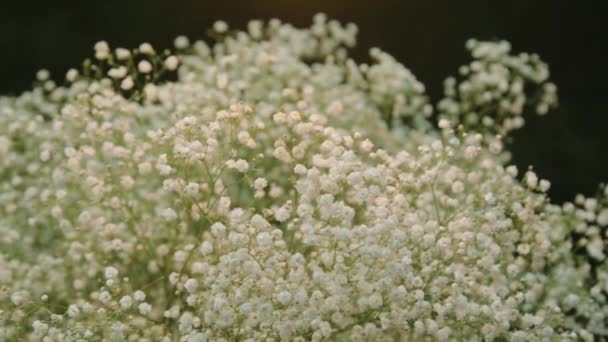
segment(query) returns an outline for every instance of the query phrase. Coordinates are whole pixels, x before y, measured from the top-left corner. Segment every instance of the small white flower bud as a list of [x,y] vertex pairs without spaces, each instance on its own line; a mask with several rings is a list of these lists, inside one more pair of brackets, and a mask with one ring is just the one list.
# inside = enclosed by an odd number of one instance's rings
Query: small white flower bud
[[75,82],[78,77],[79,73],[76,69],[69,69],[66,74],[66,80],[70,82]]
[[49,71],[45,69],[40,69],[36,74],[36,79],[41,82],[47,81],[50,77],[50,73]]
[[216,21],[213,25],[213,28],[216,32],[221,33],[223,33],[227,31],[228,30],[228,26],[226,22],[219,20],[220,21]]
[[95,58],[99,60],[104,60],[108,58],[109,57],[110,49],[108,43],[104,41],[100,41],[95,44],[94,48],[95,52]]
[[291,300],[292,296],[290,292],[286,291],[281,291],[277,296],[277,301],[283,305],[288,305]]
[[121,89],[127,91],[132,89],[134,85],[134,82],[130,75],[121,82]]
[[179,61],[177,57],[172,55],[172,56],[167,57],[164,62],[164,66],[169,70],[171,71],[176,70],[179,64]]
[[138,309],[139,313],[145,316],[146,316],[151,312],[151,308],[152,309],[150,304],[143,302],[145,303],[141,303],[138,305]]
[[175,38],[174,42],[174,46],[178,49],[185,49],[189,47],[190,46],[190,42],[188,38],[187,37],[182,35]]
[[141,301],[145,300],[146,296],[144,292],[139,290],[134,293],[133,298],[137,301]]
[[119,301],[119,303],[122,309],[125,310],[130,309],[133,303],[133,299],[132,297],[127,295],[128,296],[123,296]]
[[119,273],[117,269],[111,266],[107,267],[106,267],[104,271],[104,277],[107,279],[114,279],[118,276],[118,272]]
[[126,60],[131,57],[131,54],[129,50],[124,48],[118,48],[115,50],[116,58],[119,60]]
[[151,55],[155,52],[151,44],[150,44],[146,42],[141,44],[140,43],[139,50],[140,52],[147,55]]
[[150,62],[146,60],[143,60],[138,63],[138,71],[144,74],[150,73],[152,70],[152,66]]
[[184,287],[188,292],[189,293],[193,293],[198,287],[198,282],[196,279],[190,278],[184,283]]

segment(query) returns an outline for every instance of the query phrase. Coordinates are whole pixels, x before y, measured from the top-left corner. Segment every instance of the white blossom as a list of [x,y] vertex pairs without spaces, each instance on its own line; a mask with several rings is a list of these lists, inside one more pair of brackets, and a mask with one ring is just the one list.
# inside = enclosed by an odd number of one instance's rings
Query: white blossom
[[124,311],[132,307],[133,301],[132,297],[128,295],[121,297],[121,299],[119,301],[120,306]]
[[104,277],[107,279],[114,279],[118,276],[118,272],[119,273],[117,269],[111,266],[107,267],[106,267],[104,271]]
[[178,66],[179,62],[178,58],[177,57],[172,55],[172,56],[167,57],[164,61],[164,66],[169,70],[176,70]]
[[145,303],[141,303],[138,305],[138,309],[139,313],[145,316],[149,315],[151,311],[151,305],[147,303],[143,302]]
[[152,66],[149,61],[145,60],[143,60],[138,63],[137,67],[139,71],[140,72],[144,74],[150,73],[152,70]]

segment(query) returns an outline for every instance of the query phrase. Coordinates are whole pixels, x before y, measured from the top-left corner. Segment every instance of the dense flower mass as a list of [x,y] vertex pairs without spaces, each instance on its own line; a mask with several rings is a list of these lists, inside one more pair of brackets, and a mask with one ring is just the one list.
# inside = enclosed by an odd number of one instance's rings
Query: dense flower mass
[[16,97],[0,97],[0,341],[374,341],[391,340],[542,341],[587,340],[608,335],[608,267],[605,261],[608,221],[608,188],[595,198],[579,198],[562,206],[551,204],[546,193],[551,184],[530,170],[516,170],[504,148],[509,132],[522,126],[529,108],[543,115],[558,102],[546,65],[534,54],[513,55],[508,42],[466,42],[474,60],[445,82],[445,98],[433,107],[421,83],[390,55],[378,49],[371,49],[372,64],[357,64],[346,53],[354,45],[357,28],[316,15],[311,28],[299,29],[276,20],[250,22],[246,31],[232,31],[224,21],[213,25],[214,45],[178,37],[174,54],[158,52],[147,42],[133,50],[112,48],[105,41],[95,44],[95,58],[68,72],[64,86],[57,86],[43,70],[33,90]]

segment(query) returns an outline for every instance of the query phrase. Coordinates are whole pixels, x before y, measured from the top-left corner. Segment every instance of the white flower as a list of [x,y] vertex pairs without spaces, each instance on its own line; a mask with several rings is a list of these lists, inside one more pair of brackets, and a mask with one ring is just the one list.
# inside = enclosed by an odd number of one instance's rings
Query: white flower
[[77,317],[80,313],[80,310],[77,305],[72,304],[70,305],[69,306],[67,312],[66,312],[69,317],[73,318]]
[[213,28],[216,32],[223,33],[227,31],[228,27],[227,23],[223,21],[219,20],[220,21],[216,21],[213,25]]
[[134,82],[130,75],[128,76],[122,80],[121,85],[120,85],[123,90],[127,91],[132,89],[134,85]]
[[352,186],[356,186],[361,184],[363,180],[363,177],[361,173],[357,171],[353,172],[352,172],[347,176],[346,180],[348,184]]
[[113,68],[108,71],[108,76],[109,76],[115,79],[120,79],[124,78],[127,74],[127,69],[123,66],[118,66],[120,67]]
[[139,313],[145,316],[149,315],[151,311],[152,308],[150,304],[143,302],[138,305],[138,309]]
[[550,182],[544,179],[541,179],[539,183],[539,187],[540,191],[545,192],[547,192],[549,189],[551,185],[551,183]]
[[365,139],[360,145],[361,150],[365,152],[370,152],[372,149],[374,145],[373,144],[369,139]]
[[167,69],[172,71],[177,69],[179,62],[178,58],[175,56],[171,55],[164,60],[164,65]]
[[292,296],[290,292],[286,291],[281,291],[277,296],[277,301],[283,305],[286,305],[290,303]]
[[213,245],[212,243],[208,241],[204,241],[200,246],[199,250],[202,256],[203,255],[207,255],[213,252]]
[[289,152],[284,146],[280,146],[275,149],[273,154],[275,158],[285,163],[291,163],[293,160]]
[[105,41],[98,41],[94,46],[95,54],[95,58],[99,60],[104,60],[108,58],[109,57],[110,49],[108,43]]
[[383,302],[382,296],[377,292],[375,292],[369,297],[368,301],[368,305],[373,309],[376,309],[382,306]]
[[235,164],[235,168],[240,172],[243,173],[247,171],[249,167],[249,166],[248,162],[242,159],[238,159]]
[[133,294],[133,298],[137,301],[141,302],[141,301],[145,300],[146,296],[144,292],[140,290],[138,290]]
[[45,69],[40,69],[36,74],[36,79],[41,82],[46,81],[50,78],[50,73],[49,71]]
[[169,276],[169,280],[170,284],[175,286],[179,280],[180,276],[181,275],[176,272],[172,272]]
[[456,194],[460,193],[464,190],[464,186],[462,182],[458,181],[457,181],[453,183],[452,182],[451,190]]
[[132,307],[133,302],[133,298],[130,296],[127,295],[120,298],[119,302],[121,309],[126,310],[127,310]]
[[193,293],[198,287],[198,282],[196,279],[190,278],[184,283],[184,287],[189,293]]
[[146,42],[141,44],[140,43],[139,50],[140,52],[147,55],[151,55],[155,53],[155,52],[151,44],[150,44]]
[[124,48],[117,48],[115,51],[115,52],[117,59],[122,61],[125,60],[129,59],[131,56],[131,55],[130,51]]
[[107,279],[114,279],[118,276],[118,272],[119,273],[117,269],[111,266],[107,267],[106,267],[104,271],[104,277]]
[[215,222],[215,223],[211,225],[210,229],[213,236],[220,239],[225,237],[226,233],[226,229],[225,225],[220,222]]
[[137,67],[138,67],[139,72],[143,73],[144,74],[150,73],[152,70],[152,66],[150,62],[146,60],[143,60],[139,62]]
[[162,210],[160,214],[167,222],[173,221],[177,219],[177,214],[174,209],[170,208],[166,208]]
[[199,185],[199,184],[192,182],[191,182],[187,184],[184,190],[190,196],[194,196],[198,195],[200,186]]
[[178,49],[184,49],[189,47],[190,45],[189,39],[185,36],[179,36],[175,38],[174,42],[174,46]]
[[283,124],[287,122],[287,116],[285,113],[281,112],[278,112],[273,115],[273,119],[275,123],[279,124]]
[[441,129],[446,129],[450,127],[451,125],[450,121],[444,118],[441,118],[438,123],[438,127],[443,128]]
[[39,336],[41,336],[47,333],[49,327],[47,326],[49,325],[44,323],[39,320],[35,320],[32,324],[32,328],[34,329],[34,333]]
[[131,190],[133,187],[135,183],[135,182],[131,176],[127,175],[121,177],[121,185],[127,190]]
[[288,210],[282,207],[275,210],[274,211],[274,216],[277,221],[282,222],[286,221],[290,216],[290,214]]
[[531,188],[536,188],[536,187],[538,183],[538,179],[535,173],[531,171],[528,171],[525,176],[525,181],[528,187]]
[[143,162],[138,165],[138,170],[141,175],[145,175],[149,174],[152,170],[152,165],[148,162]]
[[263,248],[269,248],[272,244],[272,236],[267,232],[259,232],[256,237],[256,241],[259,246]]
[[264,178],[257,178],[254,183],[254,188],[257,190],[263,190],[268,184],[267,180]]
[[99,294],[98,299],[99,301],[105,304],[109,303],[110,302],[112,298],[111,294],[107,291],[103,291]]
[[69,69],[66,74],[66,80],[70,82],[75,82],[79,75],[79,74],[78,70],[74,69]]

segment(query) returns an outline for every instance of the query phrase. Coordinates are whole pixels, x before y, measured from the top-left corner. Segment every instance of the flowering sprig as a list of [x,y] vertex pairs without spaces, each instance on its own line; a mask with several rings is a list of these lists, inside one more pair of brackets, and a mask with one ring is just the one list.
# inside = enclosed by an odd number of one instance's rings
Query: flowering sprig
[[460,123],[467,129],[494,134],[505,135],[511,131],[522,127],[525,122],[524,114],[528,108],[540,115],[546,114],[549,110],[557,105],[556,86],[552,83],[548,82],[549,72],[545,63],[541,61],[538,55],[523,53],[516,55],[511,55],[511,46],[507,41],[493,42],[481,42],[474,40],[469,40],[466,45],[474,60],[468,65],[459,68],[460,81],[453,77],[447,78],[444,83],[444,90],[445,98],[439,102],[438,108],[442,117]]
[[111,83],[114,89],[125,97],[141,102],[145,96],[145,85],[151,86],[167,80],[168,74],[176,71],[180,60],[168,50],[159,53],[148,43],[142,43],[138,48],[130,50],[123,48],[118,48],[111,50],[107,42],[101,41],[94,46],[95,54],[94,59],[86,59],[83,63],[81,74],[75,68],[68,71],[65,78],[70,82],[74,82],[82,77]]

